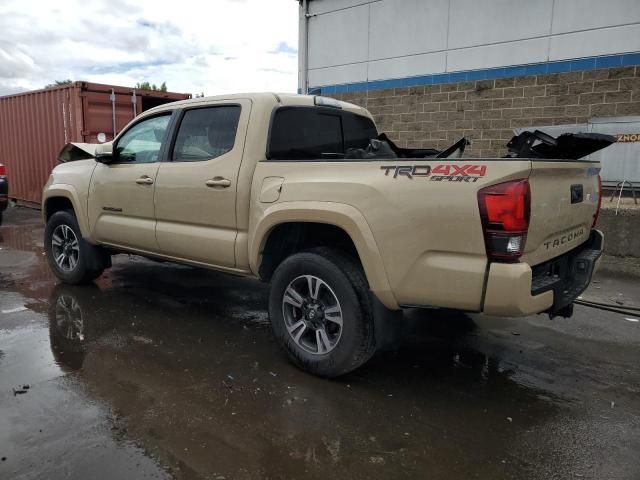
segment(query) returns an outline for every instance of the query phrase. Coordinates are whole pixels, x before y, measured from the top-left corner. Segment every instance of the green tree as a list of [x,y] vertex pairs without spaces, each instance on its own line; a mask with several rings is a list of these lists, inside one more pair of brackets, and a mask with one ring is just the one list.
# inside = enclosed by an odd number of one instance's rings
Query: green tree
[[150,82],[147,81],[143,82],[138,82],[134,88],[138,89],[167,92],[167,87],[166,82],[162,82],[162,83],[159,88],[155,83],[151,84]]
[[65,79],[67,80],[56,80],[52,83],[45,85],[44,89],[48,89],[60,86],[70,85],[74,82],[70,79]]

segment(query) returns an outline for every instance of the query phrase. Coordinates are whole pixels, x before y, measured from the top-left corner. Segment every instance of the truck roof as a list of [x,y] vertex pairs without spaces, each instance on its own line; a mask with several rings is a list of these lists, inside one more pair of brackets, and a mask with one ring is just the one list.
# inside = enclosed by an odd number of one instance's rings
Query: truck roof
[[202,97],[173,102],[156,107],[146,111],[145,114],[151,112],[155,112],[196,105],[206,105],[210,103],[215,103],[226,100],[249,99],[256,103],[269,104],[287,106],[312,106],[316,105],[316,97],[325,99],[344,110],[369,117],[369,112],[364,108],[354,104],[330,98],[311,95],[307,95],[288,93],[262,92],[254,92],[252,93],[242,93],[211,96]]

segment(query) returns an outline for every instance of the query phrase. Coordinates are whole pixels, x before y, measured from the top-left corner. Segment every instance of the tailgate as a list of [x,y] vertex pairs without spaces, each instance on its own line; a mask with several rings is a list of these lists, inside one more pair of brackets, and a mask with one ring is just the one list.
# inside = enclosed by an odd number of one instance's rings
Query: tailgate
[[600,164],[596,162],[568,160],[547,161],[533,160],[529,181],[531,190],[531,218],[522,261],[533,266],[565,253],[588,240],[599,200],[599,183],[598,176],[600,169]]

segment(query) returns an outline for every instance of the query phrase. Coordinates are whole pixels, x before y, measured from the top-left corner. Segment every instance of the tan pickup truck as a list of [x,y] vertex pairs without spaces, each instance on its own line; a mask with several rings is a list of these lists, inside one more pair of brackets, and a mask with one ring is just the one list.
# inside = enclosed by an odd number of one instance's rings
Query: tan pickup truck
[[437,307],[504,316],[519,316],[542,312],[569,317],[573,300],[586,288],[602,251],[603,235],[594,229],[600,205],[599,163],[577,159],[611,143],[609,137],[577,134],[553,138],[538,132],[525,132],[509,142],[510,157],[486,159],[463,158],[465,139],[446,151],[402,149],[378,132],[369,112],[358,106],[321,97],[264,93],[201,98],[163,105],[138,116],[112,142],[99,145],[68,144],[44,189],[45,245],[50,266],[62,281],[74,284],[93,280],[109,267],[112,254],[126,252],[258,278],[271,283],[269,313],[275,336],[297,365],[319,376],[336,376],[351,371],[369,359],[382,339],[381,314],[407,307]]

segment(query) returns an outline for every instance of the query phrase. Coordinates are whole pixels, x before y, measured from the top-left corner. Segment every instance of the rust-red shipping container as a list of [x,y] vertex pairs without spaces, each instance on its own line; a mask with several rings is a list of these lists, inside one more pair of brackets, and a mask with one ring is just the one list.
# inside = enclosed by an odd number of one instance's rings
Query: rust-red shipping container
[[23,203],[35,205],[40,205],[42,189],[51,171],[57,163],[57,154],[67,142],[98,143],[97,134],[104,133],[108,141],[138,114],[155,106],[174,101],[191,98],[191,94],[142,90],[131,88],[83,82],[76,82],[69,85],[0,97],[0,163],[6,164],[9,183],[9,197]]

